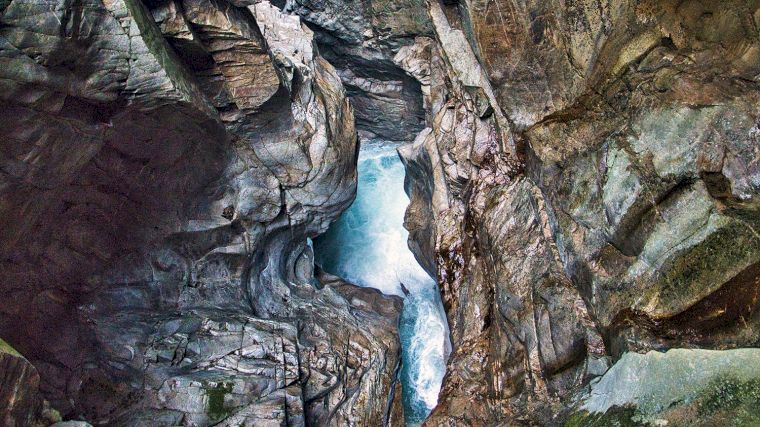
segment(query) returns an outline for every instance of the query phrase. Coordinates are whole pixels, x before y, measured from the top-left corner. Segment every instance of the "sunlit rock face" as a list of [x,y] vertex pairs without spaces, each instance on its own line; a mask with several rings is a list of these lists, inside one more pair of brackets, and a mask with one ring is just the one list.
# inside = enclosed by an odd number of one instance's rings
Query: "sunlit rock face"
[[418,426],[436,405],[449,349],[448,330],[435,281],[419,265],[407,246],[408,233],[403,227],[404,212],[409,201],[404,191],[404,168],[397,154],[395,145],[369,142],[362,147],[358,162],[359,181],[356,201],[330,228],[327,233],[315,240],[314,248],[317,263],[325,270],[339,275],[356,284],[381,290],[384,294],[404,296],[404,308],[401,315],[399,329],[402,351],[402,367],[400,372],[405,425]]
[[757,402],[760,397],[760,371],[756,362],[760,349],[711,350],[691,349],[673,349],[663,353],[652,351],[644,354],[627,353],[591,387],[590,393],[584,400],[579,411],[572,415],[569,422],[578,425],[596,423],[612,424],[616,422],[621,423],[645,425],[707,426],[712,425],[757,425],[760,419]]
[[287,16],[266,2],[236,6],[220,1],[39,3],[32,0],[0,2],[0,97],[2,101],[0,195],[2,262],[0,334],[29,359],[39,373],[41,392],[67,418],[80,418],[101,425],[339,425],[362,425],[387,418],[399,360],[397,327],[401,300],[350,285],[336,278],[315,278],[308,239],[322,232],[352,202],[355,193],[357,139],[352,111],[336,70],[317,54],[312,32],[294,16]]

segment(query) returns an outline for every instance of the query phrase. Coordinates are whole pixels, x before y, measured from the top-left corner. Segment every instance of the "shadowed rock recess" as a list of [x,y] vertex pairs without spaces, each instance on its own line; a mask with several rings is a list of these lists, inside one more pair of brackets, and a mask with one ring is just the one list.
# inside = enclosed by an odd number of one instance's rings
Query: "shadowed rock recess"
[[[217,0],[190,0],[183,2],[13,0],[0,4],[0,79],[3,108],[0,129],[2,136],[2,288],[0,333],[37,368],[42,395],[65,417],[103,425],[340,425],[370,424],[386,417],[400,354],[396,329],[401,300],[334,280],[315,278],[308,238],[322,232],[351,202],[355,195],[357,138],[352,111],[336,70],[316,53],[312,31],[266,2],[237,6]],[[28,425],[17,416],[3,425]]]
[[321,235],[355,199],[359,138],[398,144],[410,201],[405,220],[411,250],[430,276],[437,278],[448,321],[452,349],[439,399],[425,426],[760,425],[760,221],[760,0],[254,0],[0,0],[0,417],[3,427],[47,426],[64,419],[106,426],[401,426],[399,317],[403,301],[316,270],[309,238]]

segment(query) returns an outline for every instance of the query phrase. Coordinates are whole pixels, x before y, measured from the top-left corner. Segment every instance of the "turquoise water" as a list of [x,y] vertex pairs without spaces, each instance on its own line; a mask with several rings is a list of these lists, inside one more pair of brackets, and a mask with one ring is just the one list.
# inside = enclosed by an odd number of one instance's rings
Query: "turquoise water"
[[405,298],[399,329],[402,348],[402,369],[400,375],[403,388],[404,412],[407,426],[417,426],[424,420],[436,404],[444,372],[448,346],[448,331],[436,283],[419,265],[407,246],[408,233],[403,226],[404,213],[409,201],[403,189],[404,169],[393,146],[368,144],[361,149],[359,160],[359,181],[356,201],[327,232],[314,241],[316,262],[326,271],[340,276],[357,285],[376,288],[387,294],[405,296],[400,283],[410,291]]

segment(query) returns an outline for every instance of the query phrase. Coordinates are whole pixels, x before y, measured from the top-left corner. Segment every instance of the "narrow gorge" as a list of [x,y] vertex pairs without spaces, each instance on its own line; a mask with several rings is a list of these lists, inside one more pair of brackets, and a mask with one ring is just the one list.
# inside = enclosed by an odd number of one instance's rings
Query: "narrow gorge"
[[0,0],[0,369],[0,427],[171,426],[760,426],[760,0],[66,0]]
[[407,246],[408,234],[403,226],[404,214],[409,201],[404,192],[404,168],[398,157],[394,144],[370,142],[361,147],[358,163],[359,181],[355,202],[328,231],[325,235],[318,238],[315,245],[315,261],[323,268],[361,286],[376,288],[385,294],[405,297],[399,325],[402,360],[398,378],[401,386],[404,421],[407,426],[419,425],[436,405],[445,368],[445,361],[450,351],[447,325],[435,279],[421,268]]

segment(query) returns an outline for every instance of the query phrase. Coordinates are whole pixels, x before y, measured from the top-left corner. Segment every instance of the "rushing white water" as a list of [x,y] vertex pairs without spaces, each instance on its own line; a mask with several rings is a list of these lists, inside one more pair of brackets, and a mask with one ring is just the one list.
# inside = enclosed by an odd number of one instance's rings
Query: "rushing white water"
[[404,169],[393,146],[378,144],[367,144],[362,147],[359,158],[359,183],[355,202],[328,231],[314,242],[316,261],[325,270],[359,285],[376,288],[387,294],[394,294],[404,297],[401,282],[408,290],[399,327],[402,347],[402,368],[401,375],[406,426],[418,426],[427,416],[436,404],[445,368],[448,344],[448,332],[436,283],[419,265],[407,245],[408,232],[403,227],[404,212],[409,201],[403,189]]

